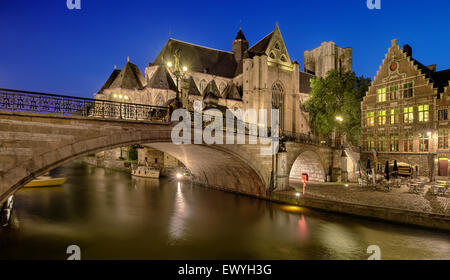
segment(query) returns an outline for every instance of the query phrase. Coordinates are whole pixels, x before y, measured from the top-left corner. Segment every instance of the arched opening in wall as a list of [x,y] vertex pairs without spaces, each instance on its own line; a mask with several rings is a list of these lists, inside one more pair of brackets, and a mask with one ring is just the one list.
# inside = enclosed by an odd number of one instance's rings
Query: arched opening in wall
[[[16,176],[16,172],[10,172],[11,178],[7,177],[0,186],[0,202],[4,203],[4,200],[28,183],[38,177],[76,159],[88,159],[83,161],[99,167],[104,167],[123,170],[130,168],[133,163],[128,160],[129,152],[134,146],[138,150],[142,147],[151,147],[159,154],[152,157],[142,154],[139,158],[139,150],[137,160],[132,157],[136,165],[157,166],[166,161],[166,155],[172,156],[167,160],[178,161],[173,163],[173,167],[184,167],[191,174],[193,183],[223,190],[245,194],[261,196],[265,194],[266,184],[264,174],[260,173],[260,167],[250,159],[242,156],[239,151],[230,150],[218,145],[177,145],[165,139],[160,140],[156,139],[130,141],[122,142],[118,136],[119,142],[103,146],[103,141],[99,140],[98,147],[67,156],[63,156],[59,149],[53,154],[57,155],[49,162],[42,162],[32,170],[32,174],[24,173],[23,177]],[[99,161],[99,153],[103,158],[105,153],[109,153],[110,166],[106,166],[104,162]],[[9,185],[5,184],[13,181],[18,183]],[[33,157],[28,160],[33,163]]]
[[272,87],[272,108],[274,109],[278,109],[279,111],[279,119],[280,129],[283,130],[284,128],[284,88],[280,82],[275,82]]
[[309,181],[314,182],[325,182],[325,172],[324,167],[318,155],[311,151],[305,151],[298,156],[293,165],[290,172],[289,177],[292,180],[300,180],[303,173],[308,173]]

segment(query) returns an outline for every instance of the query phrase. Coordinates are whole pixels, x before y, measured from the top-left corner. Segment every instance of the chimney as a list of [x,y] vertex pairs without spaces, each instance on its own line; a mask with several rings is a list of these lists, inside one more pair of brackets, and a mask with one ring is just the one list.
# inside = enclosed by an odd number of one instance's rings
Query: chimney
[[406,44],[403,46],[403,51],[408,55],[406,56],[412,57],[412,47]]

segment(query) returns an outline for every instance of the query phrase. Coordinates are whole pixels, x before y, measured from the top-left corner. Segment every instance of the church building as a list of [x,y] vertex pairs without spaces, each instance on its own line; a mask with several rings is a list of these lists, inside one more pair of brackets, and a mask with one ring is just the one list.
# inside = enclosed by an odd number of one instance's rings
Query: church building
[[[128,61],[122,70],[115,69],[94,98],[152,105],[166,106],[176,97],[178,88],[181,100],[184,106],[191,110],[194,101],[209,102],[213,100],[217,105],[231,110],[264,109],[270,110],[275,108],[280,110],[280,131],[306,134],[310,132],[308,113],[302,105],[311,90],[309,80],[317,75],[323,78],[329,70],[338,69],[345,71],[352,71],[352,48],[338,48],[334,42],[325,42],[314,50],[305,52],[305,69],[301,72],[299,64],[296,60],[291,60],[278,25],[272,32],[251,46],[241,29],[231,43],[231,51],[218,50],[173,39],[169,39],[153,62],[149,63],[143,74],[136,65]],[[183,71],[183,77],[178,80],[171,66],[175,63],[175,59],[179,59],[179,64]]]

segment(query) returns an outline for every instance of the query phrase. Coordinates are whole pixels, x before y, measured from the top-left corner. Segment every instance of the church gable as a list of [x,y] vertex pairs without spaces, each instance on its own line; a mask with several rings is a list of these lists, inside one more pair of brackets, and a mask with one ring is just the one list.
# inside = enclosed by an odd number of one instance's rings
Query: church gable
[[277,24],[273,32],[272,32],[266,36],[249,49],[249,52],[255,54],[264,54],[268,57],[268,61],[274,63],[279,63],[288,65],[292,64],[283,39],[281,33]]
[[266,50],[266,54],[268,57],[268,61],[285,64],[291,64],[291,61],[286,47],[280,31],[278,25],[277,25],[269,42]]

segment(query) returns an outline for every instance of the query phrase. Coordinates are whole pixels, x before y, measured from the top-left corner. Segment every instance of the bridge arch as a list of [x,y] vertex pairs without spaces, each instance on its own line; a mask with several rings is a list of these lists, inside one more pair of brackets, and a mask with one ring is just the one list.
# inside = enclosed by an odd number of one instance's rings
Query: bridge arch
[[[148,144],[175,157],[188,167],[193,175],[194,182],[220,189],[253,195],[264,196],[269,179],[267,176],[268,172],[262,165],[255,161],[249,153],[243,149],[243,145],[176,145],[172,143],[171,136],[173,124],[167,124],[119,120],[105,120],[70,117],[23,113],[13,113],[8,116],[0,115],[0,132],[10,138],[5,140],[6,146],[0,149],[0,158],[5,164],[0,165],[0,202],[4,200],[34,178],[54,168],[83,156],[101,151],[134,144]],[[22,155],[7,153],[16,149],[29,151]],[[3,132],[2,127],[7,128]]]
[[289,174],[289,179],[301,179],[302,172],[308,174],[309,181],[316,182],[324,182],[326,178],[326,168],[322,160],[318,154],[314,151],[310,150],[304,150],[297,154],[291,166]]

